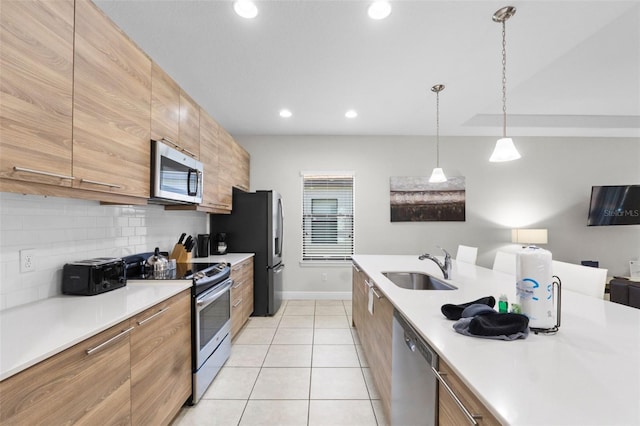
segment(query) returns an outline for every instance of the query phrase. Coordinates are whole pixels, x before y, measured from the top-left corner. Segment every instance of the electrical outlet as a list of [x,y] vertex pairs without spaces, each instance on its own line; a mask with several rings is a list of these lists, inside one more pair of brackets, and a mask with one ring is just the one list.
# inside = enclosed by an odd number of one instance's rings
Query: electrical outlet
[[321,280],[324,282],[328,281],[327,280],[327,273],[322,273],[321,276]]
[[35,271],[36,269],[35,249],[24,249],[20,251],[20,272],[28,272]]

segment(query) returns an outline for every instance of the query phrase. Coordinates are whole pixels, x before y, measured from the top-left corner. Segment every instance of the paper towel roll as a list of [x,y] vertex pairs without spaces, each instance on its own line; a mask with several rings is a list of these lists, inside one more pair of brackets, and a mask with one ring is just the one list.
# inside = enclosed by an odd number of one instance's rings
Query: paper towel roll
[[529,326],[533,328],[541,328],[546,329],[554,327],[556,323],[554,305],[552,277],[552,255],[549,251],[535,247],[527,247],[517,252],[516,269],[517,289],[516,294],[517,300],[520,305],[522,313],[529,318]]

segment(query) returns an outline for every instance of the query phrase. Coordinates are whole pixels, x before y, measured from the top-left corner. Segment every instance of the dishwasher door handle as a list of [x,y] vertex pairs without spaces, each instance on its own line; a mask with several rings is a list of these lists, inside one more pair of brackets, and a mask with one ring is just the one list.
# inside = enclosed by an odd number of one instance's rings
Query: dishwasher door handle
[[472,425],[477,426],[480,424],[476,421],[483,418],[481,415],[474,415],[467,409],[459,398],[444,379],[442,376],[447,374],[441,373],[435,368],[431,367],[432,370],[439,382],[443,385],[446,390],[454,400],[459,407],[463,412]]
[[415,343],[405,332],[404,336],[404,340],[407,347],[413,352],[415,352],[417,348]]

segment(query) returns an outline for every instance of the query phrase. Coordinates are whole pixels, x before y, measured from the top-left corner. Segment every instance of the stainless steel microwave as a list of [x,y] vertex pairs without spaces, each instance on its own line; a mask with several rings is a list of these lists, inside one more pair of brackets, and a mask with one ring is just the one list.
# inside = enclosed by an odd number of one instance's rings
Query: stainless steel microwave
[[202,200],[203,178],[203,164],[189,155],[174,148],[160,141],[151,140],[151,201],[168,204],[173,203],[201,204]]

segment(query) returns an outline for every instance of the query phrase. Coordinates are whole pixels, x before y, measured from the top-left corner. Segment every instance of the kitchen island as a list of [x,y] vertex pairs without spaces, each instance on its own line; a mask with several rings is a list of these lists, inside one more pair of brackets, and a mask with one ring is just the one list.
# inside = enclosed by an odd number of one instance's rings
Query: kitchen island
[[398,287],[381,273],[393,271],[422,272],[440,278],[443,274],[433,261],[419,261],[417,255],[355,255],[353,260],[392,304],[412,325],[501,423],[516,425],[640,425],[640,310],[635,309],[566,290],[562,292],[562,320],[559,332],[554,335],[536,335],[532,333],[525,340],[501,341],[469,337],[456,333],[452,327],[453,323],[442,315],[440,308],[445,303],[459,304],[475,300],[481,297],[506,295],[511,303],[515,301],[515,277],[470,264],[458,263],[454,260],[451,279],[445,281],[455,286],[458,290],[436,291],[409,290]]

